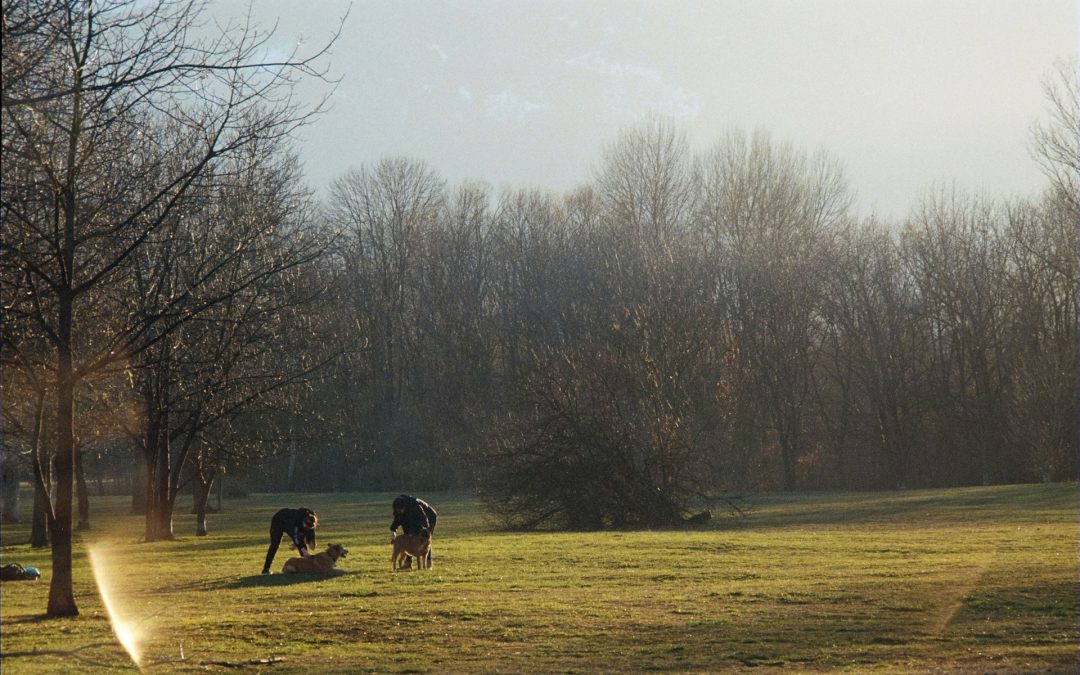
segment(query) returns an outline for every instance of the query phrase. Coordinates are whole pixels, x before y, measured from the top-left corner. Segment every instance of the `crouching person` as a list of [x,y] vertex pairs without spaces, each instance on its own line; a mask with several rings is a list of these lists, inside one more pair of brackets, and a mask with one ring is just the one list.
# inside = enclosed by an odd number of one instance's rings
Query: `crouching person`
[[[393,515],[393,520],[390,526],[391,540],[396,536],[397,530],[400,526],[405,534],[414,535],[420,535],[425,529],[432,536],[436,527],[437,513],[428,503],[418,498],[403,494],[395,498],[392,505]],[[404,563],[403,568],[411,568],[412,562],[412,556],[407,556]],[[430,547],[427,554],[427,565],[430,569],[432,563],[432,555]]]
[[301,557],[306,558],[311,556],[310,550],[314,548],[316,541],[315,530],[318,526],[318,518],[314,512],[305,508],[295,509],[283,508],[273,515],[270,528],[270,543],[266,556],[262,574],[269,574],[271,565],[278,549],[282,537],[287,533]]

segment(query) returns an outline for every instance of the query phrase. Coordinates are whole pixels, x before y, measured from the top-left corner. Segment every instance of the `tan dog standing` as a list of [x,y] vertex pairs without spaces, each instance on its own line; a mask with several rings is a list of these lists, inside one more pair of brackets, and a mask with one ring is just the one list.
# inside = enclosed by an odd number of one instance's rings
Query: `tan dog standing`
[[428,565],[428,556],[432,539],[429,533],[425,530],[422,534],[414,535],[407,534],[393,535],[391,541],[393,545],[392,559],[392,569],[397,570],[403,569],[402,565],[406,557],[410,555],[415,558],[419,569],[426,569]]
[[326,551],[307,557],[295,557],[287,560],[282,569],[282,573],[295,573],[299,572],[314,573],[328,573],[333,570],[338,560],[345,557],[349,551],[339,544],[330,544]]

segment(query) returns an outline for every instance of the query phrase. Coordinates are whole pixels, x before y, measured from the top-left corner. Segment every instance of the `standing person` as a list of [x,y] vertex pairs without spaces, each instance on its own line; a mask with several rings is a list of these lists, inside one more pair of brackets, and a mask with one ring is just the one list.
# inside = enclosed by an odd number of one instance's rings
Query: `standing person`
[[[394,499],[392,507],[394,517],[390,527],[392,538],[396,536],[396,530],[400,526],[405,534],[415,535],[420,534],[426,529],[429,534],[433,534],[437,519],[437,513],[428,503],[418,498],[403,494]],[[403,568],[410,568],[412,563],[412,556],[407,556]],[[429,569],[432,563],[432,553],[429,547],[427,559]]]
[[293,509],[283,508],[273,515],[270,527],[270,543],[266,556],[262,574],[269,574],[271,565],[280,543],[281,537],[287,533],[302,557],[311,557],[309,550],[315,547],[315,530],[318,526],[318,519],[316,513],[306,508]]

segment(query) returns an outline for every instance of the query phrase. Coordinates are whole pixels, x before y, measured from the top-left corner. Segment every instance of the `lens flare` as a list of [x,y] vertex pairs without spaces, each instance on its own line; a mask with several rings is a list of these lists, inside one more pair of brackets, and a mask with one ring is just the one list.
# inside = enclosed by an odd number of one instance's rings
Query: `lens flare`
[[142,655],[139,644],[142,638],[141,631],[135,626],[131,617],[126,617],[117,609],[116,594],[111,582],[111,577],[100,552],[93,548],[88,548],[87,553],[98,589],[115,635],[134,663],[141,667],[141,661]]

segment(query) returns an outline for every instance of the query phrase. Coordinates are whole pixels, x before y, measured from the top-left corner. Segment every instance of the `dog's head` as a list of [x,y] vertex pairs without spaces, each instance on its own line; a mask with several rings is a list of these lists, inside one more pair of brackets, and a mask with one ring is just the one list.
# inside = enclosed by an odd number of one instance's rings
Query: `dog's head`
[[341,544],[330,544],[327,548],[328,555],[334,560],[346,557],[348,551]]

